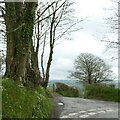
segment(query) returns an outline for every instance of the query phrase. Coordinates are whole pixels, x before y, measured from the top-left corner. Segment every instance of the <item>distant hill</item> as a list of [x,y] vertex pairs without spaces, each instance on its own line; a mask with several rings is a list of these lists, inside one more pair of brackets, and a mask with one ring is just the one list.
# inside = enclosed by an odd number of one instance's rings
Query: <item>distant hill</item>
[[52,88],[54,83],[59,83],[57,82],[62,83],[67,84],[67,85],[76,87],[77,88],[81,91],[83,91],[84,87],[84,85],[83,81],[77,80],[50,80],[48,85],[49,89],[51,87]]
[[[58,82],[68,84],[66,85],[74,86],[80,89],[81,90],[85,89],[84,88],[84,82],[80,80],[50,80],[48,86],[52,86],[53,84]],[[110,84],[115,84],[115,88],[120,88],[120,81],[116,80],[112,80],[114,81],[108,81],[103,83]]]

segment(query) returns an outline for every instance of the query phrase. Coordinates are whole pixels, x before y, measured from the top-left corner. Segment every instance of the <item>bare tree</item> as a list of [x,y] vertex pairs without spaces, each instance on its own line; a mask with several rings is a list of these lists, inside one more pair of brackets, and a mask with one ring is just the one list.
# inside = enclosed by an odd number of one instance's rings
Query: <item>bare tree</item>
[[107,65],[102,59],[98,57],[93,55],[94,54],[86,53],[81,53],[77,58],[75,61],[74,68],[74,70],[72,71],[70,71],[69,78],[72,78],[82,80],[89,84],[96,83],[100,83],[104,81],[110,80],[112,79],[111,74],[112,76],[112,71],[110,70],[110,66]]
[[[37,13],[38,16],[36,20],[37,26],[35,32],[35,38],[37,38],[37,41],[36,46],[40,46],[41,47],[42,45],[41,54],[41,62],[42,82],[42,86],[47,87],[47,86],[49,79],[50,69],[53,57],[54,48],[57,43],[56,42],[61,38],[67,34],[70,33],[74,32],[79,29],[75,28],[75,25],[83,21],[84,20],[77,20],[76,17],[74,21],[74,18],[72,16],[73,11],[72,8],[73,3],[68,1],[69,0],[55,0],[46,3],[44,2],[40,4],[43,6],[39,6],[38,12]],[[48,61],[47,59],[46,63],[46,68],[44,65],[44,54],[46,47],[49,47]],[[44,12],[42,11],[43,9],[44,7]],[[36,47],[38,48],[40,47]],[[49,9],[46,9],[47,8]]]

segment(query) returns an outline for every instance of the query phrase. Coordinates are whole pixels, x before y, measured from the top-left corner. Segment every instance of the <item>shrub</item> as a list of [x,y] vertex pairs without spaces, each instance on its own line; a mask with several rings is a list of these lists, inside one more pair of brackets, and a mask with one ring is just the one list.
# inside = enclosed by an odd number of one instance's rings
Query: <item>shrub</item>
[[2,86],[3,84],[2,99],[2,117],[5,118],[47,118],[49,115],[52,108],[52,102],[50,98],[48,96],[49,92],[41,87],[39,87],[35,89],[27,89],[19,83],[19,84],[11,80],[6,80],[8,79],[4,80],[3,79]]
[[94,84],[90,85],[86,85],[85,90],[85,96],[83,97],[91,99],[105,100],[108,101],[120,102],[120,96],[118,95],[120,91],[120,89],[115,88],[112,86],[110,86],[102,84]]
[[79,97],[79,90],[76,88],[74,88],[65,84],[61,83],[56,83],[56,92],[66,97]]

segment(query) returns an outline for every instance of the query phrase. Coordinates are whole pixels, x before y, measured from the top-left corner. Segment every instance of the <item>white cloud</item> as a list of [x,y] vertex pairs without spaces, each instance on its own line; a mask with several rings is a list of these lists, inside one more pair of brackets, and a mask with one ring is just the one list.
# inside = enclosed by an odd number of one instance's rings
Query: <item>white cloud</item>
[[51,79],[66,79],[66,78],[68,75],[68,71],[73,69],[73,65],[74,61],[79,54],[83,52],[87,52],[97,55],[102,56],[103,52],[104,52],[105,46],[99,41],[98,41],[92,36],[88,34],[83,32],[78,32],[80,33],[76,34],[75,39],[71,41],[65,41],[61,44],[59,44],[59,45],[55,47],[53,63],[52,62],[51,75]]
[[71,60],[68,58],[69,59],[65,58],[60,57],[60,58],[57,59],[57,58],[54,59],[51,69],[51,79],[66,79],[68,75],[68,70],[72,69],[73,65],[73,60]]
[[[50,79],[66,79],[66,78],[68,75],[68,71],[73,69],[73,64],[75,59],[80,53],[84,52],[88,52],[98,56],[102,58],[108,62],[108,64],[110,60],[110,56],[109,55],[105,53],[106,46],[105,45],[106,43],[100,41],[105,34],[109,35],[109,33],[107,33],[108,28],[106,28],[105,22],[104,18],[111,14],[111,11],[108,10],[108,11],[103,10],[103,8],[111,8],[111,6],[114,6],[111,0],[75,0],[76,2],[75,8],[76,10],[76,16],[81,19],[81,18],[88,17],[87,19],[80,24],[84,29],[75,33],[72,34],[74,35],[70,35],[73,37],[73,40],[69,41],[61,39],[63,40],[60,41],[65,41],[60,44],[56,46],[55,46],[53,58],[50,75]],[[111,70],[117,71],[117,66],[116,62],[115,64],[111,62],[110,64],[113,65],[113,64],[116,65],[112,67],[115,67]],[[47,52],[46,50],[46,54],[48,54]]]
[[110,12],[106,13],[105,12],[103,9],[116,7],[116,4],[110,0],[75,0],[76,4],[75,5],[76,11],[79,16],[84,16],[82,17],[97,15],[101,16],[105,16],[106,14],[110,14],[108,13]]

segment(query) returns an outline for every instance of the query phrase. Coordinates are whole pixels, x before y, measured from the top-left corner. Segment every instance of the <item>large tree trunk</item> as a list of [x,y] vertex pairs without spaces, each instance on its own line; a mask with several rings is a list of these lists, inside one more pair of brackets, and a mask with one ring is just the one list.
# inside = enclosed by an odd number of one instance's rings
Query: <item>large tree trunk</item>
[[[7,36],[7,44],[6,59],[6,69],[5,76],[10,77],[11,73],[11,67],[13,62],[15,51],[15,42],[16,44],[15,36],[15,32],[12,31],[15,29],[16,20],[15,19],[15,4],[12,2],[8,3],[5,4],[6,10],[6,14],[4,16],[6,26]],[[14,21],[13,19],[14,17]]]
[[[24,4],[21,2],[6,2],[5,5],[6,9],[6,13],[4,17],[5,19],[7,34],[7,44],[6,63],[6,71],[5,76],[9,78],[11,78],[15,80],[24,81],[24,82],[29,79],[27,78],[32,72],[34,75],[33,77],[32,74],[29,78],[32,77],[31,79],[35,81],[36,79],[35,80],[35,76],[39,76],[39,77],[36,77],[37,79],[38,78],[36,83],[38,83],[38,79],[40,79],[40,75],[39,71],[38,70],[38,63],[37,59],[39,58],[34,58],[34,51],[32,51],[33,47],[32,42],[33,29],[34,25],[35,12],[36,6],[36,2],[29,2]],[[28,73],[29,75],[27,75]]]
[[30,80],[33,84],[34,82],[34,85],[41,85],[42,83],[41,84],[42,80],[41,82],[42,78],[43,77],[41,77],[38,63],[38,53],[36,53],[34,49],[33,44],[30,45],[32,45],[31,48],[31,52],[29,54],[29,58],[27,62],[28,63],[30,64],[26,64],[26,80],[27,82],[25,83],[29,83]]

